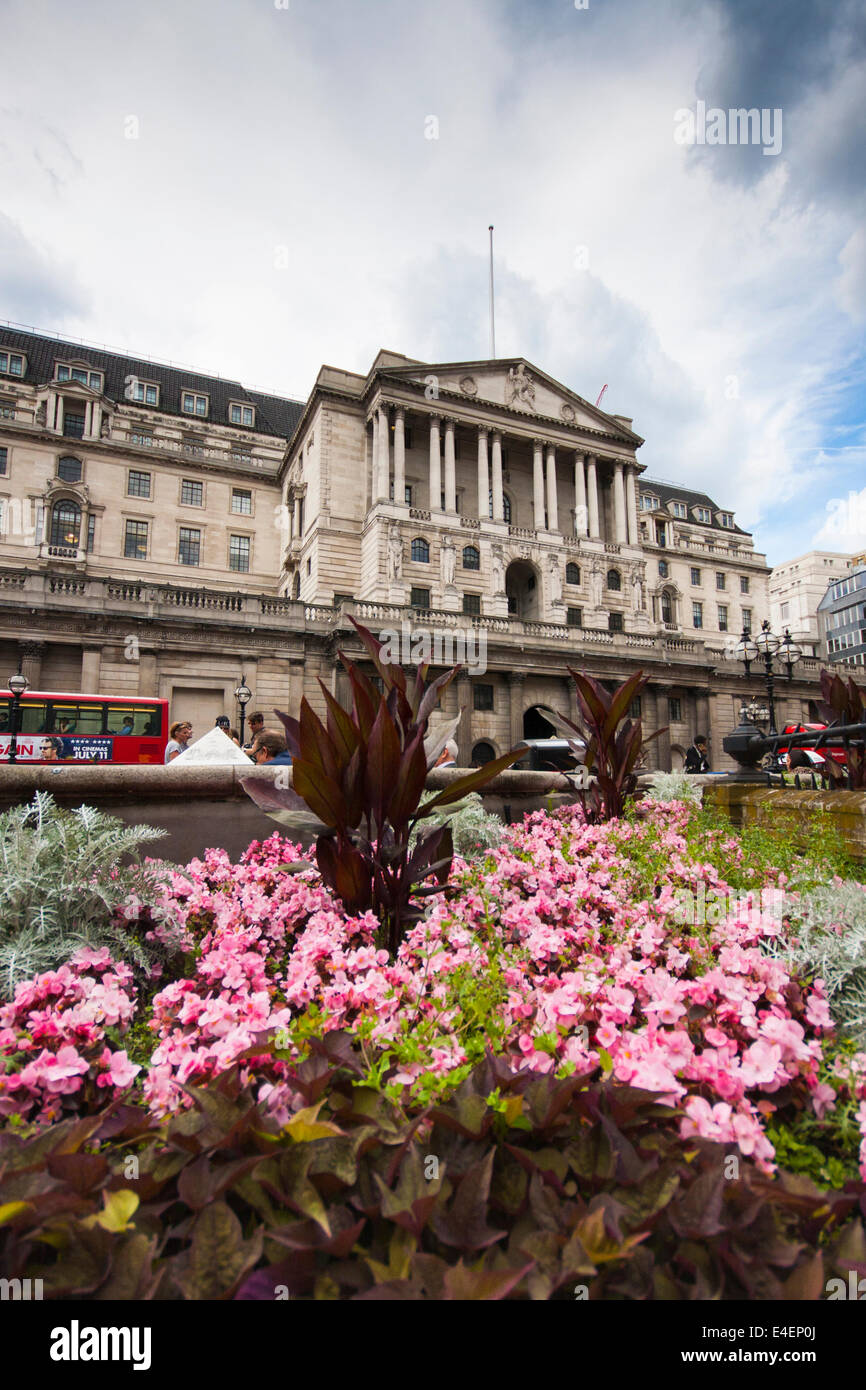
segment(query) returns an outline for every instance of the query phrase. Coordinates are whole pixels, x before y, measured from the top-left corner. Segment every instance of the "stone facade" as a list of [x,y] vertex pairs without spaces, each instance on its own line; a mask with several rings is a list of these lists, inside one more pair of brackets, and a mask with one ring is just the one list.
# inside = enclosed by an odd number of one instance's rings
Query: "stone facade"
[[772,629],[781,635],[788,628],[792,637],[806,654],[826,658],[826,645],[822,648],[818,614],[819,605],[824,598],[830,583],[845,576],[851,564],[850,556],[833,552],[811,551],[774,568],[769,577],[769,616]]
[[[747,534],[706,495],[644,478],[631,419],[604,413],[524,360],[429,365],[382,351],[366,376],[323,366],[306,403],[263,396],[234,383],[22,333],[0,330],[0,657],[11,674],[21,656],[33,689],[162,695],[202,733],[223,710],[237,718],[233,691],[244,673],[256,707],[297,709],[303,693],[321,710],[320,680],[341,699],[346,695],[337,649],[359,650],[349,615],[377,631],[426,631],[457,645],[475,642],[476,658],[444,694],[441,714],[465,711],[459,734],[461,763],[500,753],[520,738],[545,735],[544,707],[577,714],[567,666],[581,667],[604,681],[620,681],[639,666],[652,678],[639,711],[648,729],[669,726],[651,752],[658,766],[678,765],[697,730],[709,733],[714,766],[726,766],[720,740],[736,721],[745,683],[730,648],[746,618],[756,629],[767,612],[767,565]],[[819,663],[809,660],[780,701],[785,717],[808,718]]]

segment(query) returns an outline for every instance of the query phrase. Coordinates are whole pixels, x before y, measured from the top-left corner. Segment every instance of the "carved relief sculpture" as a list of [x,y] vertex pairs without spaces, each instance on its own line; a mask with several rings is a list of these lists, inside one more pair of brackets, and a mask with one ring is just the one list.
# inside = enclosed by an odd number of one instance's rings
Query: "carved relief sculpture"
[[535,394],[535,386],[530,376],[525,371],[524,363],[520,363],[516,369],[513,367],[509,369],[507,380],[508,405],[523,404],[534,410]]
[[454,586],[456,559],[456,551],[453,542],[446,536],[441,545],[440,554],[441,574],[443,585],[448,588]]
[[389,532],[388,545],[389,577],[392,581],[400,580],[402,573],[402,559],[403,547],[399,529],[396,525],[392,525]]
[[503,550],[501,545],[495,544],[491,550],[493,591],[494,595],[500,595],[505,592],[505,562]]
[[591,593],[592,603],[595,608],[601,608],[603,605],[603,594],[604,572],[603,566],[600,561],[596,561],[593,566],[591,576]]
[[562,601],[562,577],[559,563],[555,557],[551,555],[548,562],[549,572],[550,601],[555,604]]

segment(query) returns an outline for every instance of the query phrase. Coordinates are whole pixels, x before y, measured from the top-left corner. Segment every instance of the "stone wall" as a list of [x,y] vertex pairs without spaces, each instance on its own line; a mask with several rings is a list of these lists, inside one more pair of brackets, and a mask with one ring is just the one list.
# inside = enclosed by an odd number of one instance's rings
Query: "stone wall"
[[859,864],[866,865],[866,791],[819,791],[772,788],[745,783],[714,781],[705,786],[704,801],[706,805],[723,811],[736,827],[753,824],[770,826],[782,816],[791,817],[801,833],[804,844],[808,844],[816,815],[826,814],[844,839],[848,851]]

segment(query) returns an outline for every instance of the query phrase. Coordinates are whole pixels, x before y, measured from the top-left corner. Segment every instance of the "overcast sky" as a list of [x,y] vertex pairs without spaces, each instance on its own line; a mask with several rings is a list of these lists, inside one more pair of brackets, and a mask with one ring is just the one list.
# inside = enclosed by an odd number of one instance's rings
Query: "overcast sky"
[[[857,0],[587,0],[421,0],[88,0],[81,6],[0,0],[0,316],[27,325],[193,366],[304,399],[322,362],[365,372],[382,345],[431,362],[488,357],[487,226],[495,223],[498,356],[524,356],[591,401],[607,382],[604,409],[633,416],[649,474],[705,489],[751,530],[773,565],[817,545],[842,552],[866,547],[866,434],[863,411],[866,307],[866,8]],[[767,109],[764,144],[683,143],[683,115],[704,107]]]

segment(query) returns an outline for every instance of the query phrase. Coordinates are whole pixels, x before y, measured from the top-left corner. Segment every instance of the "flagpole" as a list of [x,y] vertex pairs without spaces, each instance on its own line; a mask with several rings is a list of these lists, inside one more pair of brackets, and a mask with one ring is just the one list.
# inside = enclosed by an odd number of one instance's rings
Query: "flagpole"
[[490,253],[490,325],[491,353],[492,360],[496,358],[495,341],[494,300],[493,244],[493,235],[494,227],[490,224],[489,229]]

